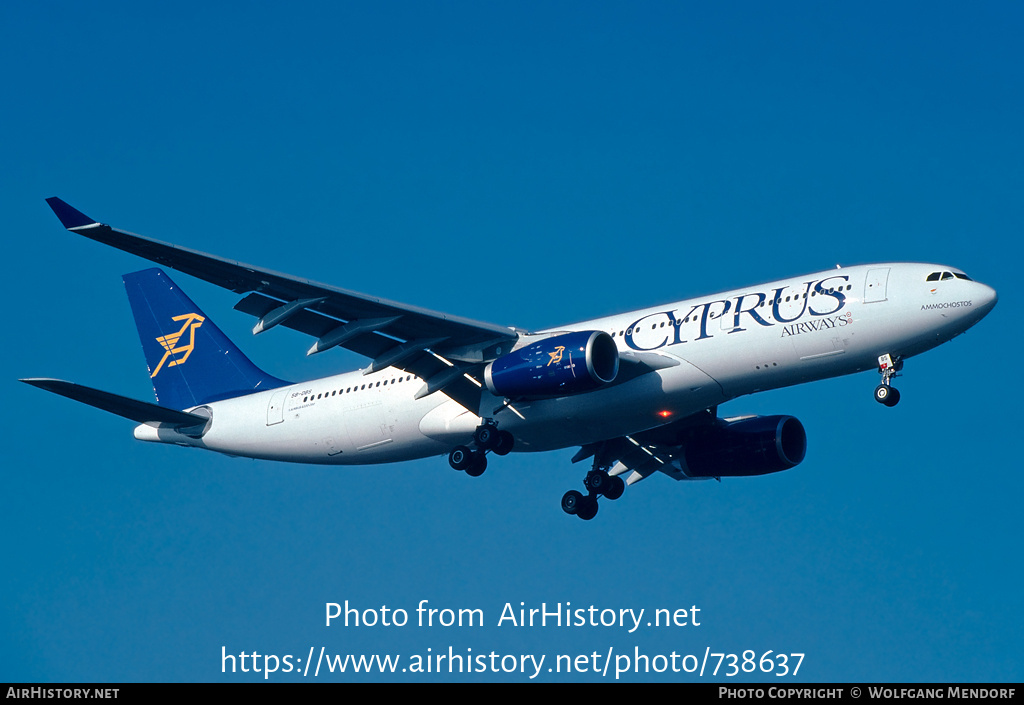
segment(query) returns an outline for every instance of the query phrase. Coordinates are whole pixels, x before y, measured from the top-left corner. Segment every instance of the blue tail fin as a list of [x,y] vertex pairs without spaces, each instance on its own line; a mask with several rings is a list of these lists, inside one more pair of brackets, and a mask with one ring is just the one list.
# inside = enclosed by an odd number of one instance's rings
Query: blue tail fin
[[218,400],[283,386],[289,383],[266,374],[252,363],[215,325],[161,269],[153,268],[123,276],[157,399],[161,406],[177,409],[183,409]]

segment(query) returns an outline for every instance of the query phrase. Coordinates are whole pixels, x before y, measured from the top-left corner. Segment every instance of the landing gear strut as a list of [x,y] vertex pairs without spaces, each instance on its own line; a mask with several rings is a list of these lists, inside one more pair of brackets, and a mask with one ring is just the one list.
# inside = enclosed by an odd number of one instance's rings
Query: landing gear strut
[[882,383],[875,388],[874,397],[876,401],[888,407],[894,407],[900,400],[900,394],[898,390],[891,386],[891,378],[898,376],[903,367],[903,361],[898,356],[894,359],[890,354],[884,354],[878,358],[879,365],[878,370],[882,377]]
[[486,420],[474,431],[474,440],[475,450],[465,446],[458,446],[449,453],[449,463],[453,469],[465,472],[472,477],[477,477],[484,473],[487,466],[486,453],[490,451],[502,456],[507,454],[511,451],[514,444],[514,438],[510,432],[498,429],[496,424],[490,420]]
[[583,483],[588,492],[586,496],[575,490],[571,490],[564,494],[560,505],[565,513],[575,515],[584,520],[590,520],[595,516],[598,510],[598,497],[603,496],[610,500],[617,500],[623,493],[625,484],[620,476],[610,476],[605,468],[597,467],[595,462],[595,468],[587,473]]

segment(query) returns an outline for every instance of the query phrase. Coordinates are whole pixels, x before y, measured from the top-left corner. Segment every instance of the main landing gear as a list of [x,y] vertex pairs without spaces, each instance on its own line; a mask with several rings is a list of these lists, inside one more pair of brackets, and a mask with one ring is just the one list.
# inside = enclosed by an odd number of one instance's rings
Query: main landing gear
[[890,380],[894,377],[898,376],[903,367],[903,361],[898,356],[894,359],[889,353],[878,357],[879,366],[878,370],[882,377],[882,383],[875,388],[874,397],[876,401],[888,407],[894,407],[900,400],[900,394],[898,390],[891,386]]
[[514,444],[514,438],[510,432],[498,429],[496,424],[492,420],[487,420],[475,430],[473,444],[477,446],[475,450],[465,446],[458,446],[449,453],[449,463],[453,469],[465,472],[472,477],[479,477],[487,468],[486,452],[490,451],[502,456],[510,452]]
[[605,468],[600,468],[595,465],[594,469],[588,472],[584,480],[584,485],[588,492],[586,496],[575,490],[567,491],[561,501],[561,506],[564,512],[571,515],[575,515],[584,520],[590,520],[595,516],[598,510],[598,497],[602,495],[610,500],[617,500],[623,493],[625,484],[620,476],[610,476]]

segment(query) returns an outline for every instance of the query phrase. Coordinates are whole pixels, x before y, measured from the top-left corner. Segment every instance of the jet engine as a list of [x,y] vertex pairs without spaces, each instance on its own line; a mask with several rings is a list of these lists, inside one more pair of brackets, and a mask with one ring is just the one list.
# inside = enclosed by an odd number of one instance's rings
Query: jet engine
[[495,395],[513,398],[538,398],[569,395],[591,390],[614,381],[618,371],[619,357],[616,345],[610,335],[602,331],[577,331],[553,336],[511,352],[489,363],[483,372],[487,388]]
[[806,449],[806,433],[800,421],[792,416],[757,416],[729,421],[724,421],[701,431],[685,444],[685,474],[691,477],[747,476],[767,474],[792,468],[804,460]]

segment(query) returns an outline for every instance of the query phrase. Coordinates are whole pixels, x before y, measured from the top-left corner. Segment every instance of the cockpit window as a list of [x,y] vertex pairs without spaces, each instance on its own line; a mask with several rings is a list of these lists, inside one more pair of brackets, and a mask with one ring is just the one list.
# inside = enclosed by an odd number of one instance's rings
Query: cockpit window
[[936,272],[930,273],[925,280],[929,282],[950,280],[954,278],[960,279],[968,281],[973,281],[972,279],[962,272],[954,272],[945,271],[941,272]]
[[944,282],[953,278],[962,279],[966,282],[971,282],[975,281],[962,272],[934,272],[924,279],[927,282]]

